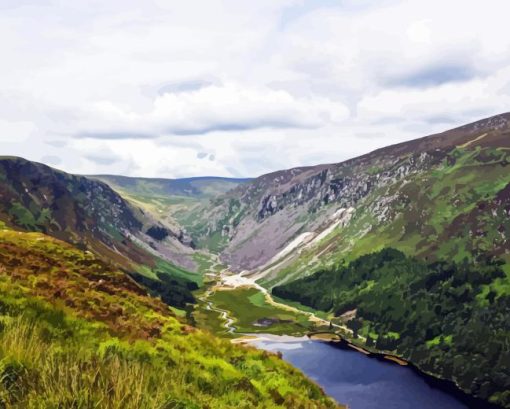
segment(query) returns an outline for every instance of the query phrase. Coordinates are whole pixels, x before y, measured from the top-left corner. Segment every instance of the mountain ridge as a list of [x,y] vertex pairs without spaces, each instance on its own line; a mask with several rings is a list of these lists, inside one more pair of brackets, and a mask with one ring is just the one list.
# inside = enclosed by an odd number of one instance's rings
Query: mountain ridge
[[[105,261],[113,264],[129,273],[141,273],[157,280],[155,271],[162,271],[196,281],[200,281],[199,275],[184,272],[183,268],[192,271],[198,269],[192,255],[194,251],[186,237],[181,231],[166,224],[153,215],[125,200],[108,185],[103,182],[53,169],[46,165],[15,157],[1,157],[0,162],[0,219],[10,228],[25,231],[41,232],[69,243],[78,248],[91,251]],[[162,236],[154,235],[154,231],[165,232]]]
[[[33,286],[34,294],[57,294],[54,285],[64,276],[56,270],[37,270],[57,281],[45,283],[45,277],[25,278],[28,268],[7,270],[26,260],[38,265],[37,246],[48,242],[42,237],[29,235],[50,234],[113,264],[110,280],[118,279],[141,296],[159,297],[158,308],[165,309],[164,302],[175,306],[193,322],[193,293],[206,280],[221,280],[226,275],[241,271],[244,281],[269,290],[276,288],[276,294],[324,310],[333,320],[346,320],[355,335],[359,329],[366,339],[378,340],[380,349],[397,352],[424,368],[452,342],[459,344],[448,357],[450,368],[431,366],[447,379],[462,379],[462,387],[470,393],[506,406],[505,380],[489,369],[481,381],[471,368],[463,370],[473,346],[464,334],[479,333],[479,321],[496,310],[491,330],[499,337],[491,343],[501,348],[499,325],[510,291],[510,114],[502,114],[437,134],[383,148],[340,163],[295,168],[270,173],[249,181],[201,178],[191,178],[168,188],[175,180],[102,176],[108,183],[55,170],[46,166],[15,158],[0,158],[0,218],[7,226],[0,234],[0,246],[20,246],[25,257],[1,259],[7,269],[0,272]],[[417,303],[425,285],[430,291],[425,317],[413,316],[426,331],[413,334],[413,322],[403,321],[401,303]],[[455,315],[456,329],[453,333],[437,306],[444,297],[448,310],[468,301],[472,319],[465,331],[458,324],[463,315]],[[362,260],[380,257],[385,261],[387,253],[393,259],[381,276],[378,261],[374,270],[364,270]],[[344,273],[356,286],[344,290],[341,281],[321,292],[324,281],[331,283]],[[95,280],[109,265],[85,261]],[[207,285],[197,295],[206,312],[212,306]],[[120,296],[106,279],[99,289],[114,297]],[[124,319],[100,311],[98,316],[120,325]],[[409,270],[398,283],[390,277],[408,264]],[[70,248],[50,242],[70,255],[73,263],[80,259]],[[63,302],[78,306],[83,300],[64,298]],[[498,260],[482,270],[481,260]],[[312,282],[309,297],[300,288]],[[497,361],[497,367],[506,372],[506,363]],[[217,273],[222,267],[215,254],[226,267],[223,273]],[[439,313],[433,324],[426,320]],[[143,337],[151,331],[149,326],[142,331]],[[399,344],[400,334],[405,335],[404,344]],[[78,271],[88,278],[88,269]],[[200,274],[192,275],[192,264]],[[194,331],[182,326],[184,333]],[[25,231],[10,234],[11,229]],[[190,266],[188,271],[177,266]]]
[[[395,183],[408,177],[411,173],[416,174],[439,168],[444,160],[455,162],[459,160],[451,153],[456,149],[466,154],[480,149],[491,154],[498,150],[506,157],[505,149],[510,147],[509,128],[510,114],[506,113],[485,119],[450,130],[383,148],[337,164],[289,169],[264,175],[217,198],[209,207],[205,206],[193,213],[193,217],[185,227],[198,243],[205,237],[216,236],[219,249],[225,262],[230,263],[235,271],[253,270],[266,263],[302,232],[321,232],[335,221],[330,220],[340,208],[354,207],[383,183]],[[271,237],[273,244],[268,244],[264,237]],[[252,247],[255,242],[255,252],[246,247],[249,243]],[[264,223],[269,217],[272,221],[270,226]],[[501,158],[503,165],[506,159]]]

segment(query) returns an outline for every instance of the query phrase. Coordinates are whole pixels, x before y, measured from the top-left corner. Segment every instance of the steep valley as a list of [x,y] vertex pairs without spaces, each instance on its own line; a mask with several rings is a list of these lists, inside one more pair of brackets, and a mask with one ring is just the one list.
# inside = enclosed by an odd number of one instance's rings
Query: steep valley
[[[192,208],[189,217],[179,221],[197,246],[219,254],[223,263],[246,279],[244,285],[256,288],[260,285],[268,289],[308,277],[319,271],[331,271],[332,278],[317,285],[318,299],[312,302],[302,290],[292,293],[280,291],[273,293],[286,303],[295,301],[326,313],[327,320],[338,323],[348,311],[356,311],[347,324],[357,330],[357,342],[366,347],[367,341],[380,350],[396,351],[435,375],[456,380],[466,392],[507,407],[509,370],[504,321],[506,305],[510,292],[510,252],[509,191],[510,114],[504,114],[435,135],[393,146],[339,164],[293,169],[262,176]],[[484,259],[497,259],[502,266],[498,273],[479,282],[469,275],[460,280],[470,291],[460,296],[438,295],[438,304],[445,302],[463,306],[464,316],[450,318],[444,308],[428,321],[414,323],[407,341],[390,340],[392,336],[401,336],[396,319],[388,312],[395,308],[401,314],[408,314],[407,306],[420,309],[425,317],[428,306],[414,303],[408,294],[409,280],[391,287],[374,306],[382,315],[359,308],[360,298],[349,298],[346,292],[338,292],[335,297],[347,297],[341,305],[332,304],[326,290],[342,267],[364,255],[392,247],[428,263],[448,261],[463,265],[478,265],[481,272]],[[252,297],[241,292],[235,296],[213,296],[223,309],[228,308],[228,298],[241,324],[242,332],[260,332],[255,317],[240,310],[234,299]],[[362,278],[360,290],[369,298],[382,283],[380,278]],[[490,332],[490,347],[482,351],[475,347],[481,343],[479,330]],[[453,291],[463,291],[448,274],[442,284]],[[479,321],[484,314],[502,322],[480,326]],[[314,330],[313,323],[301,321],[303,333]],[[280,325],[272,323],[265,332],[281,333]],[[276,319],[282,311],[277,310],[258,318]],[[467,333],[459,333],[453,326],[467,325]],[[402,297],[398,308],[392,302],[393,297]],[[500,361],[491,364],[488,350]],[[448,359],[444,354],[444,348],[450,350]],[[483,368],[479,374],[471,368]],[[244,286],[241,279],[235,287]],[[438,328],[430,329],[432,321]],[[425,334],[419,331],[429,327]]]
[[[510,145],[510,115],[504,114],[436,135],[390,147],[339,164],[293,169],[262,176],[215,199],[205,207],[193,211],[193,219],[184,226],[198,244],[221,250],[222,259],[235,271],[250,270],[269,285],[308,273],[325,264],[330,264],[390,245],[423,257],[454,257],[457,261],[482,251],[506,258],[509,252],[508,201],[506,191],[510,178],[507,170]],[[285,251],[287,245],[300,238],[292,251]],[[215,237],[215,245],[210,247],[210,237]],[[446,240],[448,245],[439,247]]]
[[[251,179],[201,178],[169,180],[102,175],[88,177],[72,175],[19,158],[0,157],[0,290],[0,330],[1,376],[16,380],[0,389],[0,400],[8,407],[25,407],[26,402],[48,399],[57,407],[93,405],[106,399],[109,407],[120,407],[115,399],[123,393],[133,397],[133,407],[195,408],[262,407],[313,408],[338,407],[320,389],[276,355],[231,343],[229,339],[264,334],[303,336],[317,332],[349,341],[356,348],[403,358],[431,376],[455,382],[457,389],[496,407],[510,407],[510,175],[510,114],[502,114],[438,134],[384,148],[345,162],[284,170]],[[73,385],[46,365],[39,349],[49,348],[53,362],[59,365],[75,356]],[[36,333],[34,344],[24,343],[10,353],[13,334],[22,339]],[[144,376],[137,391],[127,391],[120,385]],[[112,378],[116,368],[123,367],[125,380]],[[44,389],[47,381],[62,389]],[[113,394],[106,384],[116,384]],[[40,357],[30,363],[31,353]],[[90,358],[98,367],[85,364]]]

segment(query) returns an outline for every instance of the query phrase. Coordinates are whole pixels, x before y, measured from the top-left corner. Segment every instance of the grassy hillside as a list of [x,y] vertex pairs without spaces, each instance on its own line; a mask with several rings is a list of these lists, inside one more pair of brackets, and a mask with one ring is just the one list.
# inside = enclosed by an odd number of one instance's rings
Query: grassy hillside
[[138,209],[131,206],[106,185],[80,176],[71,175],[38,163],[28,161],[21,158],[0,157],[0,219],[10,226],[20,230],[37,231],[59,238],[81,248],[87,248],[109,259],[125,265],[135,262],[141,263],[150,262],[150,256],[128,238],[127,234],[137,235],[142,229],[145,219]]
[[253,349],[233,345],[187,325],[177,319],[160,300],[146,295],[145,291],[124,274],[88,253],[40,233],[25,233],[2,229],[0,235],[0,398],[2,406],[8,408],[143,408],[273,408],[332,408],[337,406],[298,371],[274,355]]
[[[472,260],[481,254],[490,254],[510,262],[510,220],[507,215],[510,209],[510,149],[495,147],[461,148],[457,147],[448,152],[436,153],[438,159],[436,164],[383,185],[369,193],[353,210],[352,216],[347,223],[339,225],[320,240],[300,249],[299,254],[293,253],[279,268],[263,276],[262,281],[266,286],[272,286],[304,276],[313,271],[352,259],[367,253],[390,246],[427,260],[440,259],[450,259],[460,262],[466,258]],[[393,165],[397,168],[407,166],[414,159],[406,157]]]
[[507,273],[501,268],[502,264],[496,260],[479,256],[475,262],[455,263],[451,261],[428,264],[406,256],[397,250],[386,249],[376,253],[363,256],[346,265],[323,270],[307,277],[273,289],[273,294],[319,309],[333,312],[339,317],[346,313],[347,324],[367,346],[386,351],[393,351],[426,371],[447,379],[452,379],[466,391],[478,397],[510,408],[510,324],[508,320],[508,312],[510,308],[510,281]]
[[[141,277],[153,287],[159,287],[164,280],[167,294],[171,288],[173,297],[164,297],[173,304],[182,307],[185,301],[193,300],[188,287],[190,281],[201,284],[201,276],[190,272],[195,265],[192,254],[194,250],[179,240],[180,236],[152,215],[126,201],[106,184],[80,176],[68,174],[46,166],[19,158],[0,157],[0,220],[12,228],[27,231],[41,232],[69,243],[81,249],[90,251],[107,263],[112,263],[126,271],[139,273],[132,275],[139,281],[143,281]],[[164,232],[159,236],[153,232]]]
[[[510,149],[510,114],[502,114],[438,134],[384,148],[341,163],[284,170],[261,176],[192,211],[183,222],[196,243],[221,253],[222,260],[235,271],[253,270],[266,286],[271,286],[292,278],[302,276],[323,266],[391,245],[421,257],[453,257],[457,260],[485,251],[507,259],[510,251],[509,228],[507,221],[510,200],[505,189],[510,181],[508,169]],[[287,253],[286,248],[299,238],[304,239]]]

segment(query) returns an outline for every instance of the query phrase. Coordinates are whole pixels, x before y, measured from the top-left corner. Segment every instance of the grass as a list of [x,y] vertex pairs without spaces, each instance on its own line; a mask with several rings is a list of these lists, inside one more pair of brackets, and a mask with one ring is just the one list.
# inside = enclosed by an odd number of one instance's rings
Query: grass
[[[209,407],[214,408],[289,407],[309,399],[319,407],[335,407],[332,403],[323,398],[319,388],[308,383],[298,372],[282,362],[276,356],[255,350],[239,348],[224,342],[203,338],[162,340],[156,343],[145,341],[130,343],[106,335],[92,328],[85,322],[60,322],[65,328],[65,337],[60,335],[48,321],[31,319],[19,316],[7,320],[0,335],[0,398],[6,408],[88,408],[99,407],[107,409],[164,408],[194,408]],[[286,378],[280,377],[283,366],[286,370]],[[293,379],[302,378],[293,386]]]
[[197,271],[203,275],[207,273],[218,273],[227,267],[213,257],[215,256],[208,253],[203,252],[195,252],[193,255],[193,260],[197,265]]
[[199,305],[195,309],[193,313],[193,318],[195,322],[197,327],[208,331],[222,337],[230,337],[226,330],[224,326],[225,321],[221,318],[219,313],[215,311],[206,308],[205,305]]
[[277,302],[283,304],[293,307],[305,312],[309,312],[314,314],[318,317],[323,319],[328,320],[332,318],[328,313],[323,311],[314,309],[308,306],[306,306],[298,302],[280,298],[276,296],[272,295],[273,299]]
[[203,275],[200,271],[196,273],[189,271],[185,269],[172,264],[159,258],[156,262],[155,270],[165,273],[173,277],[180,277],[189,280],[193,281],[199,285],[197,286],[203,286]]
[[307,380],[300,372],[271,353],[236,345],[189,326],[174,315],[159,299],[150,297],[124,274],[113,269],[90,254],[79,251],[60,241],[35,233],[21,233],[3,230],[0,234],[0,406],[7,409],[101,408],[111,409],[152,408],[334,408],[335,403],[323,395],[319,387]]
[[[177,403],[170,388],[163,388],[166,377],[172,375],[168,369],[160,368],[161,372],[155,374],[152,368],[143,361],[142,357],[127,358],[116,352],[105,351],[101,354],[77,343],[73,347],[69,347],[67,342],[48,341],[43,327],[34,322],[20,318],[11,321],[4,328],[0,341],[2,384],[0,394],[3,404],[7,407],[24,407],[28,408],[51,407],[69,407],[84,408],[88,407],[119,408],[165,407],[171,404],[172,400]],[[182,385],[174,384],[172,389],[182,388]]]
[[[280,309],[271,305],[266,302],[263,294],[258,290],[250,288],[241,288],[233,290],[219,291],[213,294],[210,298],[214,305],[221,309],[228,310],[235,321],[234,325],[239,333],[265,333],[295,335],[302,335],[310,330],[311,326],[306,315]],[[266,326],[256,326],[257,321],[263,319],[271,319],[275,321],[273,324]]]
[[[449,153],[452,165],[445,160],[442,164],[407,177],[405,185],[399,182],[380,187],[374,191],[359,204],[350,223],[345,227],[336,229],[318,244],[301,252],[299,256],[275,274],[259,281],[268,288],[303,277],[325,267],[352,260],[359,256],[379,250],[385,247],[392,247],[420,257],[451,259],[459,263],[465,259],[472,260],[474,254],[492,252],[502,257],[510,229],[507,217],[491,214],[497,194],[510,183],[510,174],[505,167],[509,152],[491,148],[480,149],[456,149]],[[378,221],[371,210],[382,198],[397,197],[389,206],[389,212],[384,220]],[[501,280],[495,291],[500,294],[508,292],[508,280]],[[480,203],[485,203],[489,209],[483,211],[477,210]],[[506,238],[501,238],[499,231],[506,231]],[[478,230],[484,231],[480,236],[473,233]],[[320,259],[314,256],[321,254]]]

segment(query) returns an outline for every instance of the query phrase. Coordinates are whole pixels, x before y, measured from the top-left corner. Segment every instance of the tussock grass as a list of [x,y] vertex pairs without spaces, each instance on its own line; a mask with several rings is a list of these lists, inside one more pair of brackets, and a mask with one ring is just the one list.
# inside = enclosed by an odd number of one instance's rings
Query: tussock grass
[[187,325],[172,314],[160,300],[146,296],[140,288],[119,272],[110,269],[93,258],[62,243],[39,234],[0,232],[0,409],[106,409],[283,408],[319,409],[338,407],[335,403],[324,395],[319,387],[305,378],[300,372],[271,353],[235,345]]
[[[6,408],[106,408],[110,409],[161,408],[170,408],[172,401],[177,402],[172,396],[172,389],[178,386],[169,375],[176,375],[162,367],[156,372],[148,363],[135,359],[130,359],[113,353],[103,357],[93,353],[87,346],[76,345],[71,348],[63,343],[56,343],[44,335],[44,328],[29,319],[21,317],[12,320],[4,326],[0,339],[0,397]],[[169,389],[168,379],[173,380]]]

